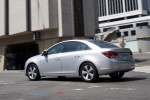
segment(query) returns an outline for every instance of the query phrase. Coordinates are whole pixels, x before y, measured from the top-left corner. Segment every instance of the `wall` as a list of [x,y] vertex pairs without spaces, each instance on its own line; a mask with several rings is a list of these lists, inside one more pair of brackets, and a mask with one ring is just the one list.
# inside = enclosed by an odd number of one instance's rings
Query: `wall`
[[95,0],[83,0],[83,2],[84,6],[83,4],[84,9],[83,7],[84,11],[84,22],[85,26],[84,24],[85,32],[85,36],[90,36],[94,37],[95,33],[95,30],[98,29],[98,14],[94,14],[99,12],[94,11],[99,8],[97,7],[96,9],[96,4]]
[[26,17],[26,0],[9,0],[9,30],[10,28],[9,33],[10,35],[18,33],[25,31],[26,31],[26,20],[27,22]]
[[141,48],[142,52],[150,52],[150,38],[147,38],[143,39],[138,39],[139,44],[139,48]]
[[73,0],[58,0],[58,9],[59,23],[59,37],[66,36],[74,36],[74,19],[73,15],[74,17],[73,6]]
[[4,13],[5,9],[4,6],[5,8],[5,4],[4,0],[0,0],[0,36],[4,35],[5,33],[5,23],[4,25],[5,17],[5,11]]
[[48,0],[49,8],[49,22],[50,28],[58,28],[58,1],[56,0]]
[[48,28],[49,28],[49,2],[48,1],[50,0],[31,0],[31,29],[32,31],[37,30]]

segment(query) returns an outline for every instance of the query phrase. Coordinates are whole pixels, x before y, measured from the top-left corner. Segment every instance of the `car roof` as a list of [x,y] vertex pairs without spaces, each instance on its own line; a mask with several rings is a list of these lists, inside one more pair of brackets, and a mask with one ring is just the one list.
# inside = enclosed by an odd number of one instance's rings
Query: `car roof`
[[109,42],[99,40],[91,39],[72,39],[72,40],[60,41],[63,42],[75,41],[84,42],[92,42],[92,43],[96,41],[98,41],[103,43],[107,43]]

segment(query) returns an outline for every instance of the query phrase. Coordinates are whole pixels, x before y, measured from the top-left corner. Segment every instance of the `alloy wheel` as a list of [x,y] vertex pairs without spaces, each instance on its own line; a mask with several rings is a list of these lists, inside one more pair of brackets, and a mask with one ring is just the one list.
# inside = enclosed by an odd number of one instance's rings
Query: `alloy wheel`
[[32,80],[36,80],[40,79],[40,77],[38,69],[36,66],[37,65],[32,64],[30,65],[29,66],[27,70],[27,74],[29,79]]
[[94,74],[93,68],[89,65],[88,65],[84,66],[84,67],[82,71],[82,74],[85,79],[87,80],[91,80],[93,78]]
[[98,77],[98,74],[95,66],[91,63],[87,62],[88,63],[83,64],[80,71],[81,78],[86,82],[91,82],[95,81]]

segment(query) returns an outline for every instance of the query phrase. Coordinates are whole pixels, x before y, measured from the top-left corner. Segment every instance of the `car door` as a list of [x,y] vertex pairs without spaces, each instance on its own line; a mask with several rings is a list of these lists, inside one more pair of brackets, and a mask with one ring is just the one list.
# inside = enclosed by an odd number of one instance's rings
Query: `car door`
[[43,56],[43,60],[41,61],[41,65],[43,65],[42,72],[45,74],[43,75],[57,74],[61,74],[61,52],[62,54],[66,44],[66,42],[63,42],[63,43],[58,44],[54,46],[48,50],[47,51],[47,56]]
[[76,73],[77,68],[79,64],[81,58],[83,54],[85,49],[87,49],[87,46],[84,44],[80,42],[72,41],[70,42],[69,42],[66,48],[65,53],[63,53],[61,57],[62,65],[62,73],[65,74],[71,74]]

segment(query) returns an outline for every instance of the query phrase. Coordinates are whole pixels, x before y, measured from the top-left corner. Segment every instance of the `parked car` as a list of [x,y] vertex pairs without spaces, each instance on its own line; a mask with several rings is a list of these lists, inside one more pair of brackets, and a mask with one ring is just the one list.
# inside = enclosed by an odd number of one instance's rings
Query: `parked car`
[[86,82],[91,82],[96,81],[97,77],[98,79],[100,75],[108,75],[112,78],[116,78],[115,79],[123,77],[124,73],[133,70],[135,67],[135,62],[130,49],[126,48],[121,48],[110,43],[102,41],[98,41],[93,39],[88,39],[90,40],[69,40],[58,43],[54,45],[46,50],[43,51],[42,54],[32,57],[27,60],[25,64],[25,75],[32,81],[38,80],[42,77],[49,76],[55,76],[62,77],[73,76],[80,77]]

